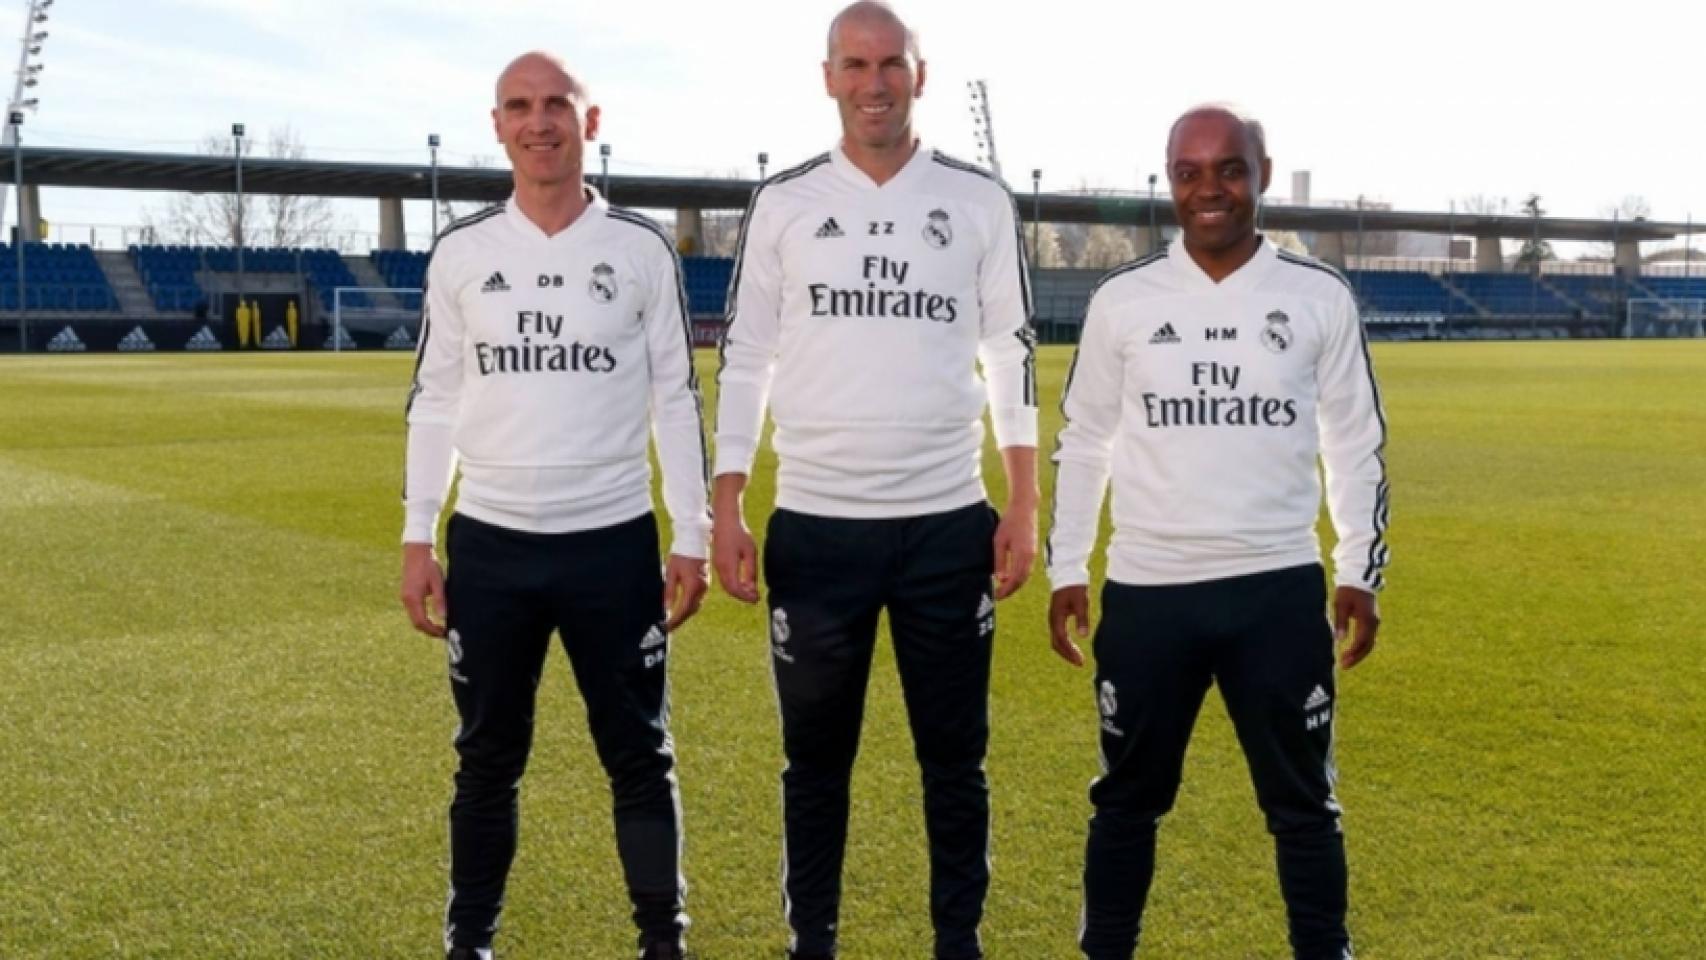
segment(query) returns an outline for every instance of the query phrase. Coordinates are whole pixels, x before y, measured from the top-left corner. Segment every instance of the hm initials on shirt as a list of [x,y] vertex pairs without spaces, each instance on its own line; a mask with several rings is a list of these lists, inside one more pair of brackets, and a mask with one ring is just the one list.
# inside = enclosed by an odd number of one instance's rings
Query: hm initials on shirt
[[1235,341],[1237,337],[1237,327],[1209,327],[1204,330],[1204,338],[1208,341]]

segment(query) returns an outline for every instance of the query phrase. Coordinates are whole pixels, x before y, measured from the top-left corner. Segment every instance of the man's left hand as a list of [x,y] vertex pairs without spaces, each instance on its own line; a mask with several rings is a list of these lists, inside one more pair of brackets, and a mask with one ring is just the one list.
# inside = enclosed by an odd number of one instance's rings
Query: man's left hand
[[1343,643],[1350,632],[1350,622],[1355,621],[1354,637],[1343,649],[1340,656],[1340,666],[1348,670],[1361,662],[1373,651],[1380,622],[1377,599],[1373,593],[1352,586],[1338,586],[1334,591],[1332,617],[1335,644]]
[[664,575],[664,607],[669,612],[665,630],[672,633],[689,619],[699,610],[709,586],[708,568],[704,559],[671,554],[667,560]]
[[1034,505],[1016,504],[1010,502],[1007,511],[999,522],[993,541],[995,561],[995,600],[1003,600],[1018,591],[1028,577],[1036,555],[1036,510]]

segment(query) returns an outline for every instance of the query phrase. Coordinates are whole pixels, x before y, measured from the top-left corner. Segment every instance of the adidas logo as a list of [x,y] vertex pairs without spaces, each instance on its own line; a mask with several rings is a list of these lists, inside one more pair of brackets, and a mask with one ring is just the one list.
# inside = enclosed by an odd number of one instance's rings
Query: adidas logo
[[414,338],[406,327],[398,326],[387,339],[384,345],[386,349],[397,349],[402,350],[415,348],[416,343]]
[[1174,329],[1173,325],[1169,322],[1162,325],[1149,340],[1149,344],[1176,344],[1182,342]]
[[1331,698],[1324,690],[1321,686],[1317,685],[1308,698],[1304,706],[1304,711],[1315,711],[1325,706],[1330,702]]
[[261,346],[265,349],[289,349],[293,346],[287,333],[282,327],[277,327],[261,341]]
[[190,351],[218,351],[223,349],[220,342],[207,326],[204,326],[184,344],[184,349]]
[[639,645],[639,650],[649,650],[665,644],[667,640],[666,635],[659,626],[653,625],[648,631]]
[[155,346],[139,325],[123,338],[118,342],[118,350],[125,352],[150,352],[155,350]]
[[334,333],[328,335],[323,345],[323,349],[334,349],[338,350],[349,349],[356,350],[357,346],[346,330],[339,326]]
[[51,352],[84,352],[87,348],[71,327],[67,326],[49,340],[46,349]]
[[844,237],[845,235],[834,217],[830,217],[825,220],[814,236],[819,239]]
[[481,289],[481,293],[505,292],[509,291],[510,287],[507,283],[501,272],[495,271],[485,282]]
[[977,617],[980,619],[991,616],[995,611],[995,606],[990,594],[984,594],[980,601],[977,612]]

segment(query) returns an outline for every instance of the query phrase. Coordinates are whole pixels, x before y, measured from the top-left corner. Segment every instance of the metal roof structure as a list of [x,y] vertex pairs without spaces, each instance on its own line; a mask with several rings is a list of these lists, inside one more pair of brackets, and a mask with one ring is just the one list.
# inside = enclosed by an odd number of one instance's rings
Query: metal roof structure
[[[1273,229],[1333,233],[1400,231],[1484,237],[1507,237],[1604,242],[1665,241],[1694,230],[1691,224],[1638,220],[1629,221],[1458,213],[1265,205],[1261,225]],[[235,191],[235,159],[227,156],[144,153],[52,147],[22,147],[23,183],[44,186],[209,193]],[[433,169],[427,165],[245,157],[241,165],[245,193],[310,195],[346,198],[430,199]],[[1021,218],[1064,223],[1114,223],[1138,226],[1176,224],[1169,197],[1135,194],[1018,193]],[[724,210],[744,209],[757,182],[749,180],[624,175],[608,177],[608,192],[613,202],[638,208]],[[496,202],[510,194],[510,173],[506,168],[437,167],[438,196],[445,200]],[[12,183],[13,164],[0,162],[0,182]]]

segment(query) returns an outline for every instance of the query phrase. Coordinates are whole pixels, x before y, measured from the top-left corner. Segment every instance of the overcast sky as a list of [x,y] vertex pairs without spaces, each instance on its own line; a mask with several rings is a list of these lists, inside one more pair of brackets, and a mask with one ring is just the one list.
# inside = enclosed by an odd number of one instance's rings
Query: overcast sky
[[[1006,7],[966,0],[913,0],[898,7],[920,30],[930,74],[917,114],[920,133],[946,151],[976,159],[966,81],[987,80],[1003,173],[1017,189],[1029,191],[1031,169],[1042,169],[1044,191],[1087,185],[1136,189],[1159,168],[1167,125],[1184,107],[1211,98],[1238,101],[1266,121],[1276,168],[1275,197],[1288,196],[1293,170],[1311,170],[1316,200],[1378,199],[1404,209],[1440,209],[1474,195],[1520,199],[1537,192],[1550,215],[1600,216],[1628,194],[1647,198],[1657,219],[1706,218],[1706,136],[1697,53],[1706,3],[1629,0],[1578,14],[1570,5],[1456,0],[1400,4],[1331,0],[1150,4],[1071,0]],[[488,119],[494,76],[516,53],[538,46],[557,50],[586,76],[603,108],[614,173],[755,175],[757,151],[768,150],[774,170],[827,148],[838,132],[820,75],[825,29],[841,2],[712,0],[55,0],[44,53],[39,112],[26,118],[25,143],[181,153],[240,119],[254,136],[289,125],[316,158],[425,162],[427,133],[443,136],[442,163],[501,157]],[[56,190],[44,197],[44,215],[57,224],[135,224],[163,195]],[[0,34],[12,39],[23,20],[24,0],[0,0]],[[348,207],[353,224],[374,230],[374,204]],[[424,232],[427,210],[411,204],[409,230]]]

